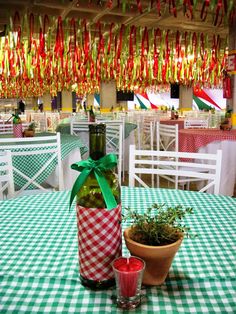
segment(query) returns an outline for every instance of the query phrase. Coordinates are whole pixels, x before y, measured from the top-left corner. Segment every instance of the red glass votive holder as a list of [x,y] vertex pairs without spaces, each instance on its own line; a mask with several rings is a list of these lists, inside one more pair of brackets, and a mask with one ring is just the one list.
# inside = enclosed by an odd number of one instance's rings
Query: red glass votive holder
[[131,257],[119,257],[114,260],[112,265],[115,276],[116,284],[117,300],[117,304],[119,308],[128,309],[135,308],[140,305],[141,301],[141,289],[143,273],[145,268],[145,262],[141,259],[132,255]]

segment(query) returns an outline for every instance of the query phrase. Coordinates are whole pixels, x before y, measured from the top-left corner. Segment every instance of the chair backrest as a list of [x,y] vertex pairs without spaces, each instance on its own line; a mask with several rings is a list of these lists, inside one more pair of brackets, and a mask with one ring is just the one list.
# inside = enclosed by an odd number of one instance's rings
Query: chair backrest
[[47,131],[47,120],[46,115],[43,111],[43,113],[31,113],[31,122],[35,122],[36,124],[36,131],[38,131],[42,132]]
[[[0,124],[0,134],[13,134],[13,125],[12,123],[9,123],[5,124]],[[28,128],[28,126],[31,124],[27,122],[23,122],[25,123],[22,123],[22,129],[23,131]]]
[[[89,139],[88,137],[89,129],[89,125],[94,124],[96,123],[94,122],[82,121],[78,121],[74,118],[72,118],[70,122],[70,133],[71,135],[80,136],[82,141],[88,144]],[[86,135],[86,139],[84,136],[85,133],[87,133]],[[82,132],[83,134],[81,134]]]
[[61,155],[61,148],[60,133],[55,134],[57,135],[28,138],[14,138],[0,139],[0,151],[6,150],[10,150],[12,154],[13,164],[13,169],[15,188],[16,189],[15,196],[26,190],[34,190],[36,189],[46,191],[48,190],[41,185],[56,168],[58,172],[58,189],[63,191],[63,177]]
[[137,128],[138,140],[138,147],[141,149],[153,149],[154,140],[155,134],[155,126],[156,128],[155,122],[160,120],[158,115],[144,115],[146,116],[141,116],[141,119],[138,120]]
[[4,151],[0,152],[0,199],[9,198],[14,197],[14,192],[15,194],[14,187],[13,173],[12,160],[12,156],[10,151]]
[[53,131],[55,131],[57,126],[58,126],[60,120],[60,116],[59,112],[45,112],[46,117],[47,129],[49,131],[55,132]]
[[184,122],[184,128],[208,128],[209,126],[209,119],[185,119]]
[[221,169],[222,151],[218,150],[216,154],[191,153],[170,151],[144,150],[136,150],[134,145],[130,145],[129,166],[129,186],[135,186],[135,180],[145,187],[150,187],[139,175],[144,174],[162,176],[172,176],[176,178],[179,184],[188,182],[207,180],[207,183],[198,192],[210,192],[210,187],[214,189],[214,194],[219,194],[220,178]]
[[124,155],[123,151],[124,141],[123,135],[124,129],[122,124],[107,124],[106,127],[106,152],[116,154],[118,158],[118,173],[119,181],[121,184],[121,180],[122,172],[123,168],[122,168],[124,160]]
[[157,150],[161,150],[168,151],[172,150],[177,152],[179,147],[179,139],[178,132],[179,128],[178,124],[172,125],[162,124],[159,122],[157,122],[156,125],[156,144]]
[[[124,135],[124,126],[123,121],[108,120],[100,121],[98,122],[106,124],[106,149],[107,153],[113,153],[117,155],[118,159],[118,172],[120,183],[121,181],[121,175],[123,167]],[[71,134],[71,135],[75,135],[80,136],[80,139],[87,145],[89,145],[89,125],[94,124],[98,124],[95,122],[90,122],[76,121],[72,119],[70,124]]]
[[7,124],[0,124],[0,134],[13,134],[13,124],[11,123]]

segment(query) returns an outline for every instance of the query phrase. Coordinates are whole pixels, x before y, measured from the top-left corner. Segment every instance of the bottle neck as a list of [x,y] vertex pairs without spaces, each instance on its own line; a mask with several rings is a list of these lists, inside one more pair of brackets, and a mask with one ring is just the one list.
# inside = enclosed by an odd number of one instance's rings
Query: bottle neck
[[106,154],[106,138],[105,133],[90,133],[89,144],[90,142],[89,148],[89,152],[90,158],[94,159],[92,160],[97,160],[105,156]]

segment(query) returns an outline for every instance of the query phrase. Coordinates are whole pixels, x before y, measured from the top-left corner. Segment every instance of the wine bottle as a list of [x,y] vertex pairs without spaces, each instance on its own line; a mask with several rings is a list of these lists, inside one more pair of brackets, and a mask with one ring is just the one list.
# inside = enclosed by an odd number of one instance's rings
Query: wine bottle
[[171,113],[171,119],[175,119],[175,113],[174,106],[172,106]]
[[88,121],[91,122],[95,122],[95,115],[92,107],[91,105],[88,116]]
[[[111,169],[103,169],[102,174],[108,185],[111,193],[114,198],[116,207],[108,210],[104,195],[104,191],[102,191],[100,185],[96,176],[95,171],[91,171],[77,194],[77,213],[78,235],[80,274],[81,283],[85,286],[95,289],[100,289],[114,286],[115,282],[111,264],[114,259],[121,255],[121,215],[120,192],[120,188],[117,174]],[[89,126],[89,151],[90,159],[95,163],[102,162],[106,154],[106,128],[105,124],[94,124]]]

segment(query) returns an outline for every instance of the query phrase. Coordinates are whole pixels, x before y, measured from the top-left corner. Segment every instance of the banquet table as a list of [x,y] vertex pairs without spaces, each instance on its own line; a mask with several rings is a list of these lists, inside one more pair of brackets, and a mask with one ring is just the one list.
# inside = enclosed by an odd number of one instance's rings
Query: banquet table
[[[0,202],[0,309],[2,313],[124,313],[114,304],[115,287],[104,290],[93,291],[82,286],[79,279],[79,271],[76,216],[74,205],[68,209],[70,191],[61,191],[20,197],[16,199],[5,200]],[[235,245],[236,223],[236,199],[229,197],[196,192],[179,190],[134,188],[122,187],[122,211],[126,207],[130,206],[140,212],[154,203],[164,204],[171,206],[181,204],[185,207],[193,207],[194,214],[186,217],[186,225],[190,226],[192,234],[198,234],[195,238],[185,238],[173,262],[168,276],[164,284],[152,287],[142,286],[142,306],[131,312],[141,313],[235,313],[236,305],[236,264]],[[121,223],[123,229],[129,225],[129,221]],[[123,240],[123,254],[128,253]]]
[[184,128],[184,120],[183,118],[173,119],[169,119],[171,118],[165,119],[161,118],[160,121],[161,124],[173,125],[178,124],[179,130]]
[[215,153],[218,149],[222,149],[222,160],[221,175],[220,190],[220,194],[225,195],[232,196],[234,193],[234,188],[236,181],[236,168],[235,164],[236,160],[236,130],[225,131],[217,129],[183,129],[179,131],[179,150],[183,152]]
[[[67,189],[71,188],[78,174],[70,168],[70,165],[75,162],[81,160],[81,156],[87,152],[88,148],[82,142],[78,137],[66,134],[61,134],[61,151],[63,172],[64,184],[64,188]],[[13,156],[13,165],[22,172],[26,175],[32,176],[32,173],[37,173],[38,169],[40,169],[45,162],[45,158],[47,157],[39,159],[37,155],[32,155],[30,156]],[[47,167],[37,180],[39,184],[45,182],[49,184],[54,187],[56,187],[58,181],[56,179],[56,170],[57,164],[56,163],[49,166],[51,167]],[[14,180],[16,188],[17,189],[21,188],[25,184],[25,180],[20,176],[14,173]],[[45,133],[36,133],[36,136],[49,136],[53,133]],[[10,135],[1,135],[5,138]],[[31,150],[29,141],[29,150]],[[6,148],[8,144],[5,144]],[[35,188],[33,185],[31,188]],[[17,138],[16,143],[17,145]]]
[[[59,123],[56,129],[56,132],[60,132],[62,134],[70,134],[70,123],[68,121],[70,119],[63,119],[67,121],[65,122]],[[126,122],[125,125],[125,138],[128,138],[131,132],[137,128],[137,125],[133,123]],[[98,123],[101,122],[102,124],[102,121],[98,121]]]

